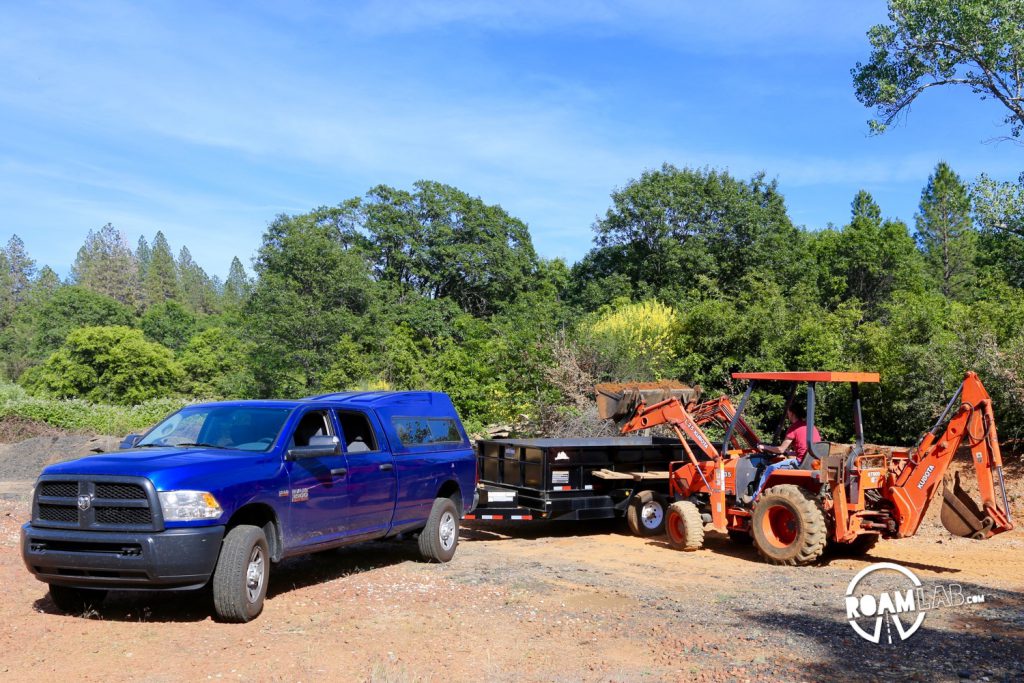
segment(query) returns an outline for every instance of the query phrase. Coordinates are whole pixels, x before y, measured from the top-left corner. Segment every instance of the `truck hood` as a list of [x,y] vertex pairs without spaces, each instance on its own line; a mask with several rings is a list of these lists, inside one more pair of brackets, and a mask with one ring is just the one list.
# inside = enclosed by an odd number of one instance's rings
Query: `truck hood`
[[209,490],[232,475],[249,468],[267,469],[267,476],[280,465],[280,460],[273,452],[257,453],[200,448],[156,448],[134,449],[91,456],[47,466],[42,474],[139,476],[149,478],[159,491],[186,488]]

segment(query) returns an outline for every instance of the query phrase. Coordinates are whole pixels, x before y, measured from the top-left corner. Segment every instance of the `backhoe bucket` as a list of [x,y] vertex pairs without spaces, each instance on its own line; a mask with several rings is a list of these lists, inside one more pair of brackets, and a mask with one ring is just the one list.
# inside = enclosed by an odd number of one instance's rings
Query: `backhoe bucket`
[[604,419],[620,420],[632,415],[640,403],[651,405],[675,397],[685,406],[693,404],[700,398],[701,390],[699,386],[693,387],[672,381],[633,383],[606,383],[597,385],[595,389],[599,418]]
[[948,476],[944,479],[943,502],[940,514],[940,518],[943,525],[950,533],[961,537],[977,539],[984,539],[991,536],[994,520],[979,508],[977,504],[964,490],[961,486],[959,473],[955,473],[952,488]]

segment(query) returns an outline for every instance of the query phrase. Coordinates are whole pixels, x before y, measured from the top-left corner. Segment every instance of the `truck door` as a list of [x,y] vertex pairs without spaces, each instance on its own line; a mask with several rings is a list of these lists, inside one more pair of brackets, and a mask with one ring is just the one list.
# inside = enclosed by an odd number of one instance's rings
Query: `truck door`
[[[287,492],[290,501],[289,528],[290,545],[295,546],[316,544],[333,540],[343,535],[350,505],[347,487],[347,462],[344,453],[311,457],[296,457],[288,462],[290,488]],[[309,445],[312,436],[337,435],[327,410],[311,410],[302,415],[294,427],[287,443],[288,449]]]
[[393,455],[384,445],[379,429],[367,414],[353,410],[336,410],[336,416],[343,435],[348,467],[347,482],[350,507],[346,527],[346,535],[353,537],[380,536],[387,532],[391,525],[395,507],[397,487],[397,476]]

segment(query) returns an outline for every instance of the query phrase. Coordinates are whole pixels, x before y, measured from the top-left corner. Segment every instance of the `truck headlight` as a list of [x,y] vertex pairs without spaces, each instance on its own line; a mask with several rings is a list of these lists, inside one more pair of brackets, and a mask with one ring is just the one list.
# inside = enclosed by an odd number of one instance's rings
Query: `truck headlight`
[[210,492],[182,490],[158,493],[164,521],[186,521],[215,519],[220,517],[223,511],[215,497]]

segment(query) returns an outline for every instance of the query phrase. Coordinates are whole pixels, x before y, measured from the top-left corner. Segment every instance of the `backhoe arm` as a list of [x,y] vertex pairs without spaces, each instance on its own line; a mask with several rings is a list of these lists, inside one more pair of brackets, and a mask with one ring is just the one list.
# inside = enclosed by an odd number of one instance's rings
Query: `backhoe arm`
[[[897,475],[887,495],[894,505],[899,537],[906,537],[916,533],[936,492],[940,482],[944,482],[942,522],[950,532],[960,536],[982,539],[1013,529],[1013,524],[1006,496],[1001,457],[991,399],[976,374],[970,371],[933,429],[924,436],[904,467]],[[958,473],[951,487],[945,475],[953,458],[961,447],[968,448],[976,473],[981,505],[976,504],[961,487]],[[959,397],[960,404],[940,434],[941,426]]]
[[[736,415],[736,408],[726,395],[721,397],[700,403],[693,408],[689,412],[695,423],[702,426],[710,422],[716,422],[723,428],[727,428]],[[751,426],[741,417],[736,423],[736,431],[732,437],[730,446],[740,450],[743,446],[738,442],[741,437],[746,443],[748,448],[755,449],[761,443],[761,439]]]

